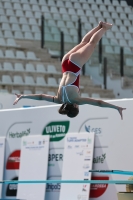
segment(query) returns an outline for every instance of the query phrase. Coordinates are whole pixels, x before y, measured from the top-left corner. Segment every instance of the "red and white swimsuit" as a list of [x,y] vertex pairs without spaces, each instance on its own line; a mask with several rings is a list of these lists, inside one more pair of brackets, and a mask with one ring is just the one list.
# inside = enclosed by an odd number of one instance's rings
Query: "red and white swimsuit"
[[68,97],[66,90],[66,87],[71,86],[77,87],[79,90],[79,78],[81,71],[81,67],[80,67],[72,61],[68,59],[66,60],[62,63],[62,73],[69,72],[73,73],[73,75],[74,73],[76,77],[75,81],[67,85],[63,86],[62,87],[62,102],[65,103],[66,103],[64,99],[65,99],[65,96],[67,100],[71,103],[71,102]]

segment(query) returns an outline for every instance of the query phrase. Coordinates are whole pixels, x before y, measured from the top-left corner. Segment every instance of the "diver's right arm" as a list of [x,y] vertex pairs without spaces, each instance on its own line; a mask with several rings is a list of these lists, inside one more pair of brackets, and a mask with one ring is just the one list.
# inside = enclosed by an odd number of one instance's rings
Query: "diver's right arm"
[[27,95],[15,94],[16,96],[16,98],[13,104],[13,105],[17,104],[17,102],[21,99],[26,99],[24,98],[28,99],[39,100],[44,100],[49,102],[53,102],[59,104],[60,104],[60,102],[57,96],[53,96],[45,94],[29,94]]

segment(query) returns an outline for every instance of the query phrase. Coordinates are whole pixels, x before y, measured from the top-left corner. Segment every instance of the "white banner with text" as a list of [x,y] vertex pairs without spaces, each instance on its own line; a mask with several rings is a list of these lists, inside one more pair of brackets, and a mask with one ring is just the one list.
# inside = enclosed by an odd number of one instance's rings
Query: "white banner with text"
[[[97,107],[98,106],[84,105],[79,107],[79,115],[75,118],[69,118],[65,115],[59,115],[58,110],[60,105],[46,106],[30,108],[25,108],[5,110],[0,110],[0,119],[1,123],[0,130],[0,136],[6,136],[5,168],[4,171],[4,180],[18,180],[20,163],[21,145],[21,138],[28,136],[33,136],[37,134],[41,136],[49,135],[50,139],[49,152],[48,172],[47,177],[50,180],[62,179],[62,168],[64,157],[64,139],[67,134],[72,133],[80,133],[78,134],[87,133],[88,135],[93,131],[95,134],[94,153],[93,160],[93,169],[116,169],[133,171],[132,151],[133,131],[133,99],[123,99],[121,100],[114,100],[106,101],[112,104],[126,108],[123,112],[123,121],[121,119],[118,111],[114,109]],[[117,192],[122,191],[126,191],[126,185],[91,184],[90,193],[90,199],[95,200],[117,200]],[[60,190],[62,185],[60,184],[51,183],[46,185],[46,191],[45,200],[51,200],[49,199],[59,200]],[[17,194],[17,184],[6,184],[3,188],[3,198],[11,198],[15,199]],[[96,174],[92,174],[92,179],[97,180],[112,180],[119,179],[128,180],[129,176]],[[126,156],[130,153],[130,156]]]
[[[62,172],[62,180],[91,180],[91,173],[88,172],[88,168],[92,169],[93,158],[94,142],[94,133],[90,133],[88,136],[88,133],[77,134],[75,133],[68,133],[65,138],[64,151],[64,156]],[[60,200],[66,200],[70,199],[74,200],[81,199],[88,200],[88,196],[90,192],[90,184],[78,184],[80,183],[73,184],[69,183],[71,184],[62,184],[61,190],[60,193]]]
[[[21,151],[19,176],[19,180],[31,180],[29,181],[38,180],[46,180],[47,178],[48,161],[49,145],[49,136],[42,136],[38,135],[40,136],[33,136],[23,137],[21,143]],[[32,200],[44,200],[45,196],[46,183],[40,184],[34,183],[28,184],[18,184],[17,198],[21,199]]]

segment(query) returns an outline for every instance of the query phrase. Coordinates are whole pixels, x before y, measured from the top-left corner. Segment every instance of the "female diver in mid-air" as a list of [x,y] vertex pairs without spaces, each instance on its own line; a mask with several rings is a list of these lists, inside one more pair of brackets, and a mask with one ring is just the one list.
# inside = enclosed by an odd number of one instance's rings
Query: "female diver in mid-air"
[[99,22],[98,26],[93,29],[84,36],[81,42],[81,43],[76,46],[65,55],[64,56],[62,60],[62,71],[63,75],[60,83],[58,91],[56,96],[54,96],[43,94],[36,94],[26,95],[16,94],[16,100],[14,101],[14,105],[21,99],[25,98],[37,100],[45,100],[50,102],[54,102],[58,104],[62,104],[58,111],[61,114],[66,115],[69,117],[75,117],[78,115],[79,111],[79,105],[88,104],[95,106],[111,108],[118,110],[119,114],[120,114],[122,119],[123,119],[122,112],[125,108],[119,107],[108,103],[101,100],[97,100],[89,98],[84,98],[80,97],[79,90],[79,76],[83,65],[85,64],[92,54],[94,50],[96,45],[102,37],[105,32],[112,27],[112,24],[111,24],[104,22]]

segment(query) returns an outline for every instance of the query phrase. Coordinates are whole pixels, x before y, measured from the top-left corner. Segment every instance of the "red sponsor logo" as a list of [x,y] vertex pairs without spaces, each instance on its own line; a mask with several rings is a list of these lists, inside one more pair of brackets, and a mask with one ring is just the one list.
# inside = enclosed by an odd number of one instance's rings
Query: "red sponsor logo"
[[17,151],[12,152],[8,158],[6,166],[6,169],[11,170],[19,169],[20,159],[20,150],[15,150]]
[[[90,198],[97,198],[103,195],[105,192],[108,186],[108,184],[91,184],[90,193]],[[107,176],[92,176],[92,180],[109,180],[109,177]]]

